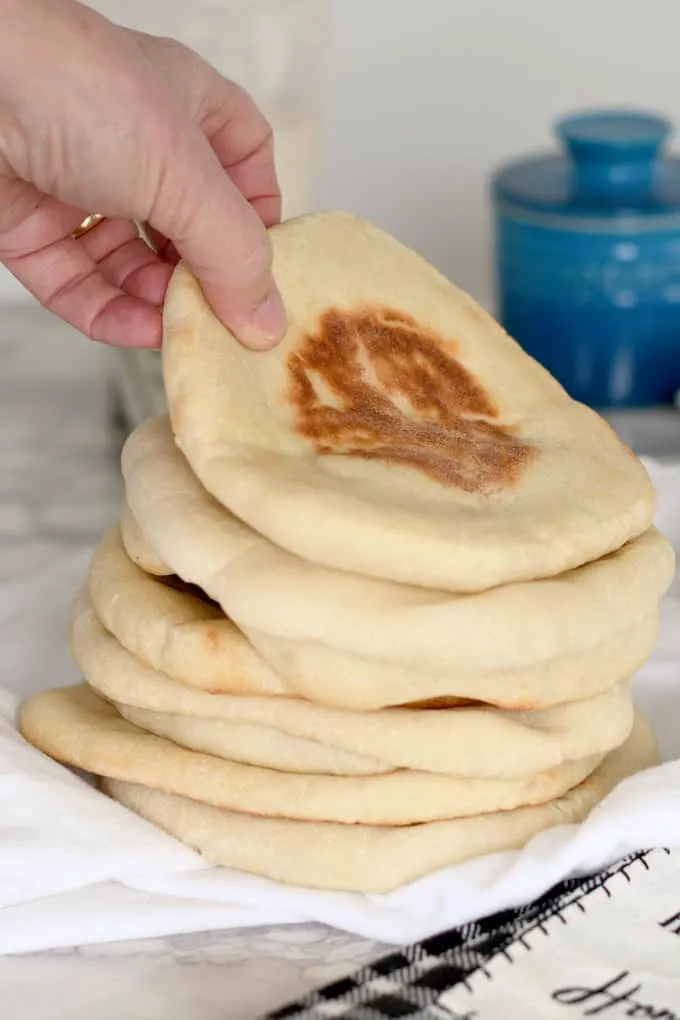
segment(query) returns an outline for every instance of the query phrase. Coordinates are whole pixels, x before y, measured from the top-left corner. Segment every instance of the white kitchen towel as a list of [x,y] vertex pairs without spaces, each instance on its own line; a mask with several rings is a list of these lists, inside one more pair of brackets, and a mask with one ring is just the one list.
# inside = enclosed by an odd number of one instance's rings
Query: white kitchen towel
[[[392,893],[378,896],[322,892],[286,886],[226,869],[208,867],[199,856],[95,791],[88,783],[31,749],[18,735],[13,723],[18,697],[30,690],[78,681],[64,653],[64,606],[84,575],[85,563],[80,555],[51,566],[48,572],[0,587],[0,758],[0,953],[15,953],[71,945],[256,925],[318,921],[384,942],[409,942],[495,911],[534,899],[564,877],[593,871],[634,850],[657,846],[680,846],[680,586],[677,579],[663,606],[663,632],[655,655],[636,680],[636,700],[653,721],[665,763],[621,783],[582,825],[563,825],[538,835],[522,850],[490,855],[429,875]],[[680,550],[680,467],[650,465],[659,493],[658,524]]]

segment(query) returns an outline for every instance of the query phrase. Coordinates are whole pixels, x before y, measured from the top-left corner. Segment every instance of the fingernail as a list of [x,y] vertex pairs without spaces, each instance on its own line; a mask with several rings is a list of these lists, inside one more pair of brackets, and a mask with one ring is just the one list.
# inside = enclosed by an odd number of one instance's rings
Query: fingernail
[[251,316],[239,333],[246,344],[259,349],[267,349],[273,347],[282,339],[287,327],[286,313],[280,296],[277,290],[272,290]]

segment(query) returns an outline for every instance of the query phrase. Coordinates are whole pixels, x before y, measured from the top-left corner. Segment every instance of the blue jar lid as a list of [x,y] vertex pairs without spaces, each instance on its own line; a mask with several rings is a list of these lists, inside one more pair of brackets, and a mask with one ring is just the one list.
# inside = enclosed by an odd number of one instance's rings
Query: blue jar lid
[[494,195],[497,201],[523,210],[561,215],[567,217],[604,217],[633,216],[654,217],[680,211],[680,158],[663,155],[662,146],[671,133],[671,124],[661,117],[648,113],[623,110],[601,110],[569,116],[557,122],[555,131],[562,144],[562,153],[534,156],[510,163],[499,170],[493,180]]

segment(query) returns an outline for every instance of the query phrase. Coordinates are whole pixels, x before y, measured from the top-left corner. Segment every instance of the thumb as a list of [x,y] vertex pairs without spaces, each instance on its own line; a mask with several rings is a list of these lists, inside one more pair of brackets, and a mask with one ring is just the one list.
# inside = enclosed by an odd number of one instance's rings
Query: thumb
[[172,133],[163,158],[157,151],[155,161],[161,160],[162,170],[156,177],[159,182],[147,221],[150,227],[168,238],[201,284],[205,295],[214,312],[245,346],[255,349],[265,349],[274,346],[283,336],[286,326],[285,310],[272,276],[272,250],[270,241],[261,219],[231,180],[201,129],[191,122]]

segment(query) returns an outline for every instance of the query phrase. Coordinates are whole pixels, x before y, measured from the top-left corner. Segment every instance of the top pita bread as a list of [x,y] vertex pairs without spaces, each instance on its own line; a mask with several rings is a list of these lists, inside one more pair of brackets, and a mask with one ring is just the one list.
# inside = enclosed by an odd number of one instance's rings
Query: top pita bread
[[166,389],[176,441],[207,490],[245,522],[283,548],[313,562],[376,577],[452,591],[474,592],[507,582],[551,576],[603,556],[645,531],[654,519],[653,487],[644,469],[597,414],[576,403],[479,306],[414,253],[374,227],[345,214],[327,213],[295,219],[271,230],[275,276],[287,309],[290,327],[280,347],[265,353],[248,351],[217,321],[185,266],[177,268],[165,302],[163,358]]

